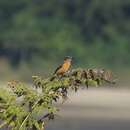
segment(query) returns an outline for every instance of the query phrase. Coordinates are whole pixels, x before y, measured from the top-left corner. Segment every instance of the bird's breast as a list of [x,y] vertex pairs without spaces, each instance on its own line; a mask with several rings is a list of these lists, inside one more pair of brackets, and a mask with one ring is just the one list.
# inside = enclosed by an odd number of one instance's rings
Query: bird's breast
[[68,71],[70,67],[71,64],[69,63],[64,63],[63,66],[64,71]]
[[64,63],[61,68],[57,71],[57,74],[62,74],[68,71],[71,65],[71,63]]

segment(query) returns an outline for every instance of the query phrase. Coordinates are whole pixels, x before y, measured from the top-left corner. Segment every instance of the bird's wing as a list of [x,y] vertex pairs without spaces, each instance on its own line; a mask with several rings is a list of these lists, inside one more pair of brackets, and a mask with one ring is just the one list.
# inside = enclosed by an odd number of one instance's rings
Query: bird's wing
[[53,74],[56,74],[58,70],[63,66],[61,64],[59,67],[58,66],[56,70],[55,70]]

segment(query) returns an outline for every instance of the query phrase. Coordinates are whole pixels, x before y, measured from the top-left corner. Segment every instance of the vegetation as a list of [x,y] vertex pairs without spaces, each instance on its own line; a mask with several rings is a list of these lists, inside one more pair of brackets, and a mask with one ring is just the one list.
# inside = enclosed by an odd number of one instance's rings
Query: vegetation
[[[111,83],[113,84],[112,76],[110,71],[101,69],[95,69],[97,70],[90,69],[84,70],[86,69],[77,69],[73,70],[67,74],[61,77],[57,77],[52,81],[49,80],[53,77],[46,78],[42,78],[38,76],[33,76],[33,82],[32,86],[29,86],[18,81],[9,81],[8,84],[8,88],[1,88],[0,91],[0,119],[1,121],[0,128],[4,128],[5,125],[9,128],[7,129],[16,130],[44,130],[46,119],[54,119],[55,115],[55,114],[58,110],[59,109],[55,107],[55,102],[59,101],[60,98],[62,98],[64,102],[67,98],[69,89],[70,90],[74,90],[76,92],[80,87],[84,88],[86,85],[87,89],[89,85],[100,85],[104,82]],[[38,89],[42,89],[39,92]]]

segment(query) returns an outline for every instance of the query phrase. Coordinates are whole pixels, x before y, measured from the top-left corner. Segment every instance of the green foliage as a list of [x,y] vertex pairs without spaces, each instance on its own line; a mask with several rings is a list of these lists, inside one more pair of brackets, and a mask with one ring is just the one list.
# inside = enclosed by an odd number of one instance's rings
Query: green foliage
[[[129,35],[130,31],[130,17],[129,13],[130,9],[130,1],[128,0],[88,0],[72,0],[74,1],[66,0],[47,0],[49,1],[41,0],[34,1],[28,0],[11,0],[2,0],[0,3],[0,30],[0,51],[1,51],[0,55],[4,55],[10,59],[13,67],[18,64],[22,60],[31,63],[34,68],[32,61],[38,64],[40,62],[45,69],[51,64],[52,64],[60,58],[64,57],[66,55],[71,55],[78,58],[85,58],[84,63],[78,60],[76,63],[91,66],[95,65],[100,66],[119,67],[129,67],[130,63],[129,61],[130,57],[129,53],[130,47],[129,43],[130,39]],[[44,60],[42,63],[42,58]],[[40,61],[37,63],[38,59]]]
[[[0,91],[0,119],[2,123],[0,126],[0,128],[2,128],[7,125],[9,129],[16,130],[32,130],[30,129],[37,130],[43,130],[44,128],[44,123],[46,119],[51,120],[49,119],[54,119],[54,115],[58,110],[58,108],[56,108],[54,103],[59,101],[60,98],[62,98],[64,103],[67,98],[69,89],[70,90],[74,90],[75,92],[80,88],[87,87],[87,89],[89,85],[94,85],[99,86],[102,82],[114,83],[112,80],[112,75],[110,71],[101,69],[86,69],[88,70],[82,69],[77,69],[73,70],[67,74],[61,77],[56,77],[52,79],[51,81],[52,77],[46,78],[42,78],[38,76],[33,76],[33,84],[30,86],[14,80],[8,82],[8,87],[6,88],[1,88]],[[40,89],[42,91],[37,91]]]

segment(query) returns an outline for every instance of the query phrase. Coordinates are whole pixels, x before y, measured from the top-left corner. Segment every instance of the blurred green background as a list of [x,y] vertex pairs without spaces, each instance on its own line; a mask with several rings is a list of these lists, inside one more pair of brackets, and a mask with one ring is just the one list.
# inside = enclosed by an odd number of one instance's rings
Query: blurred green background
[[121,74],[122,77],[127,77],[130,73],[130,42],[130,0],[0,0],[0,79],[2,80],[15,78],[18,79],[29,80],[31,75],[38,74],[43,75],[47,75],[51,74],[56,66],[61,63],[64,56],[69,55],[74,57],[73,63],[75,67],[108,68],[113,70],[117,73]]

